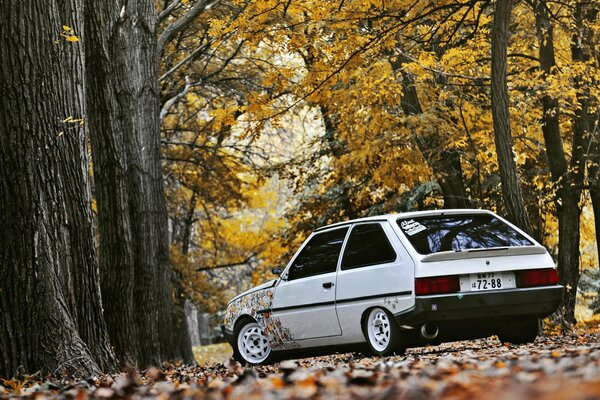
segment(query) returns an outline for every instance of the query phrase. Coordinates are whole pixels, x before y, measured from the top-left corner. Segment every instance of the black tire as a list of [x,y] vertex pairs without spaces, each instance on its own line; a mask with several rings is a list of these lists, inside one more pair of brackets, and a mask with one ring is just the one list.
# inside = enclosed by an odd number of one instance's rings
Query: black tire
[[380,356],[401,355],[405,354],[406,346],[403,333],[397,325],[394,318],[389,311],[379,307],[375,307],[366,311],[363,317],[363,331],[369,351],[373,355]]
[[501,342],[505,343],[506,342],[513,344],[520,344],[533,343],[537,337],[539,326],[539,320],[536,318],[526,318],[528,319],[513,321],[501,330],[498,336]]
[[[239,321],[236,325],[233,336],[233,358],[243,365],[263,365],[270,364],[276,359],[271,348],[259,325],[254,319],[247,317]],[[240,339],[240,335],[244,336]]]

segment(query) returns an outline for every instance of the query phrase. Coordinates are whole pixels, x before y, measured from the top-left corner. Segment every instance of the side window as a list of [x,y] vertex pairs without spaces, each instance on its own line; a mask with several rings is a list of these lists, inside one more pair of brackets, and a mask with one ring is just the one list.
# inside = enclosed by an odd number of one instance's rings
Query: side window
[[341,269],[345,270],[395,261],[397,257],[396,253],[390,243],[382,227],[379,223],[373,223],[371,224],[363,224],[355,226],[350,235],[344,254]]
[[288,280],[293,280],[336,271],[339,256],[348,228],[346,227],[331,231],[315,234],[306,245],[294,261],[290,268],[288,275]]

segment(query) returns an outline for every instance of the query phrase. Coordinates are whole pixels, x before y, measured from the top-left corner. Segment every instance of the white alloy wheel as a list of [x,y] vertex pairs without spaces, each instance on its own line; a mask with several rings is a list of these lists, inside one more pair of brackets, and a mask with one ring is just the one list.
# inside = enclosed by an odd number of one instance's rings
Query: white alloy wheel
[[387,351],[390,345],[392,330],[390,321],[386,312],[380,308],[374,308],[369,314],[366,327],[369,341],[374,350],[383,353]]
[[271,352],[271,348],[259,325],[255,322],[250,322],[243,326],[238,335],[237,340],[237,346],[241,357],[249,363],[256,364],[260,364],[268,358]]

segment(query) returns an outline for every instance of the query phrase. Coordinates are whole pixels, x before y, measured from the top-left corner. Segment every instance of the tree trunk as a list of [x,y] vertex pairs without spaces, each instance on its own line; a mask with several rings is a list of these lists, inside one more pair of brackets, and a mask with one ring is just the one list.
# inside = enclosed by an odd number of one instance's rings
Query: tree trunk
[[187,364],[191,364],[195,362],[190,335],[185,312],[185,295],[180,285],[176,282],[174,286],[174,297],[172,317],[172,324],[169,328],[173,330],[173,348],[174,358],[180,359]]
[[[559,240],[558,245],[558,268],[561,282],[565,287],[561,309],[563,321],[568,324],[576,323],[574,313],[579,275],[580,215],[579,202],[582,188],[583,176],[580,166],[583,154],[581,148],[582,132],[574,132],[573,144],[575,148],[572,152],[570,169],[567,161],[560,132],[559,119],[560,114],[557,100],[546,94],[542,99],[543,111],[542,129],[544,138],[548,163],[553,182],[557,186],[556,205],[558,217]],[[553,29],[546,3],[541,1],[535,4],[536,29],[538,37],[540,66],[545,75],[550,75],[555,64]]]
[[503,197],[508,219],[528,233],[533,233],[522,193],[516,165],[513,154],[513,145],[510,125],[508,89],[507,84],[507,51],[511,16],[512,0],[497,0],[495,7],[494,20],[491,33],[491,61],[492,65],[491,72],[491,100],[495,143],[499,166]]
[[192,236],[192,230],[194,222],[194,216],[197,203],[197,193],[194,191],[191,197],[188,211],[186,216],[183,222],[183,231],[181,237],[181,253],[184,255],[188,255],[191,244]]
[[[67,0],[59,3],[39,1],[5,3],[0,17],[0,91],[2,95],[0,113],[0,265],[0,376],[8,377],[41,371],[45,374],[68,372],[81,376],[112,370],[115,365],[103,318],[90,203],[89,176],[84,123],[85,111],[83,91],[84,69],[82,32],[83,28],[83,1]],[[60,36],[63,24],[71,27],[80,40],[71,42]]]
[[[570,238],[566,232],[564,237],[577,243],[569,243],[570,251],[573,255],[573,259],[559,258],[559,272],[565,275],[560,280],[569,286],[563,303],[566,323],[576,323],[574,312],[578,284],[580,275],[579,268],[579,218],[580,214],[579,203],[583,185],[584,173],[584,159],[587,146],[583,143],[592,139],[594,117],[590,101],[590,91],[588,85],[583,77],[576,77],[574,82],[577,93],[577,106],[574,113],[573,130],[573,149],[570,163],[563,186],[564,196],[569,198],[570,206],[574,208],[571,218],[577,218],[577,232]],[[574,16],[575,22],[575,31],[572,38],[571,49],[573,61],[584,63],[590,61],[592,54],[589,47],[592,31],[586,24],[594,22],[598,6],[593,3],[576,3]],[[565,202],[563,209],[567,206]]]
[[335,115],[335,111],[330,108],[327,104],[319,104],[319,108],[321,113],[325,130],[324,138],[327,145],[327,150],[337,159],[338,159],[348,152],[347,144],[339,140],[339,137],[337,116]]
[[154,2],[92,0],[87,14],[89,46],[86,53],[88,64],[88,106],[92,115],[89,125],[91,133],[98,200],[100,236],[103,251],[101,255],[102,287],[107,304],[106,313],[111,325],[110,333],[122,363],[134,361],[140,366],[157,365],[174,357],[172,342],[172,283],[168,243],[167,218],[160,155],[160,136],[158,70],[156,43],[156,11]]
[[[430,137],[424,137],[419,135],[416,139],[417,145],[433,172],[435,178],[442,190],[444,201],[444,208],[469,208],[473,206],[467,195],[465,187],[459,151],[445,149],[443,144],[433,135]],[[397,56],[396,60],[390,63],[396,72],[401,72],[403,80],[403,96],[401,102],[401,106],[405,115],[418,115],[423,113],[423,111],[414,85],[414,81],[410,75],[402,71],[402,64],[408,61],[403,56]]]
[[129,198],[129,172],[127,142],[133,135],[131,87],[129,80],[119,79],[114,87],[115,64],[122,63],[121,70],[129,70],[128,57],[120,52],[119,43],[126,34],[117,22],[112,22],[117,30],[111,45],[106,45],[100,41],[104,31],[110,27],[110,6],[94,0],[89,7],[95,11],[86,13],[86,34],[88,41],[86,48],[87,70],[87,101],[90,114],[88,119],[94,165],[95,194],[97,202],[100,249],[99,257],[104,308],[110,337],[122,366],[137,364],[138,346],[138,337],[134,316],[134,302],[135,268]]
[[[176,353],[177,358],[181,359],[186,363],[194,363],[195,361],[192,349],[192,345],[185,309],[185,304],[186,298],[180,281],[182,278],[176,271],[173,275],[173,289],[174,293],[172,323],[173,337],[173,348]],[[181,255],[188,256],[191,244],[195,210],[197,202],[197,195],[194,191],[191,197],[188,211],[183,222],[183,226],[181,234]]]
[[[542,99],[543,112],[542,127],[546,149],[547,160],[553,181],[556,185],[567,171],[567,160],[564,151],[563,141],[560,132],[559,120],[560,112],[557,100],[548,95],[544,95]],[[556,65],[555,61],[553,35],[553,25],[551,24],[545,2],[538,2],[535,6],[535,16],[537,33],[539,46],[539,60],[541,69],[546,76],[552,73],[552,68]]]
[[594,217],[594,221],[597,253],[597,267],[600,268],[600,167],[599,169],[600,161],[600,146],[595,142],[594,151],[595,154],[591,158],[592,164],[588,171],[590,190],[589,188]]
[[[592,203],[595,223],[596,242],[598,251],[598,265],[600,269],[600,112],[598,108],[598,99],[595,100],[594,104],[590,104],[590,99],[585,98],[589,91],[586,87],[579,86],[579,98],[585,101],[586,110],[582,107],[577,115],[577,119],[583,117],[585,121],[578,127],[587,126],[590,143],[585,145],[585,149],[590,149],[586,156],[590,162],[588,173],[589,190]],[[594,45],[599,41],[591,25],[596,21],[600,8],[598,2],[578,3],[575,8],[575,33],[573,37],[572,52],[574,61],[595,62],[596,69],[600,64],[600,52],[594,50]],[[592,87],[600,85],[600,78],[594,76],[587,85]],[[596,107],[595,114],[589,110]]]

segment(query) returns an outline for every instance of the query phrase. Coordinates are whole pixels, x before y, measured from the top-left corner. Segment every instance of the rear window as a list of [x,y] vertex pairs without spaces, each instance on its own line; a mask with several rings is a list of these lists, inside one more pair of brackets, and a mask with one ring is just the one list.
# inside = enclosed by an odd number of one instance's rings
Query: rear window
[[531,246],[533,243],[507,224],[490,214],[482,214],[462,215],[448,215],[416,217],[396,220],[399,226],[417,252],[423,255],[446,251],[460,251],[464,250],[503,247]]
[[355,226],[352,231],[348,240],[344,253],[341,269],[346,270],[368,266],[392,262],[396,260],[397,256],[386,235],[380,223],[374,223],[372,224],[360,224]]

